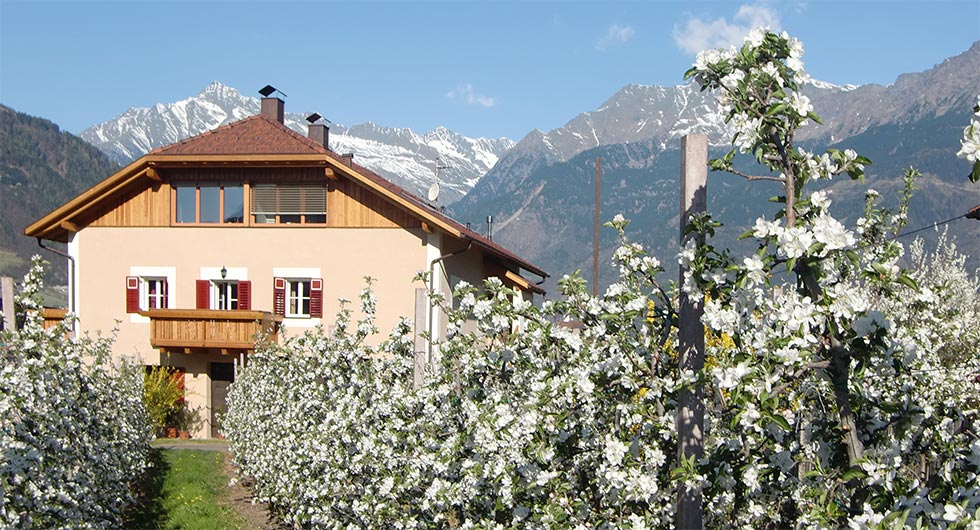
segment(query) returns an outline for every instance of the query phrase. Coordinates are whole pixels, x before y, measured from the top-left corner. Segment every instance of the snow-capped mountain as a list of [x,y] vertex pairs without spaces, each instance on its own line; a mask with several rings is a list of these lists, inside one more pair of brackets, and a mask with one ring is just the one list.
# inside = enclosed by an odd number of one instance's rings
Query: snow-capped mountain
[[[509,192],[537,167],[566,161],[583,151],[602,146],[635,143],[650,143],[661,151],[677,146],[684,135],[698,133],[707,135],[711,144],[720,145],[729,142],[733,132],[710,92],[702,92],[693,82],[671,87],[631,84],[620,89],[595,110],[581,113],[561,127],[547,132],[534,130],[517,143],[481,183],[480,187]],[[822,108],[839,99],[839,95],[853,92],[859,88],[852,85],[840,86],[815,80],[804,90],[811,98],[824,104]],[[832,135],[844,127],[835,112],[842,114],[853,111],[852,106],[838,105],[824,121],[826,125],[819,126],[815,124],[801,134],[801,139]],[[846,135],[854,135],[874,122],[867,113],[868,121],[859,125],[848,119]]]
[[[355,161],[413,192],[422,196],[435,180],[435,165],[449,166],[439,170],[441,194],[438,202],[446,204],[464,196],[515,142],[509,139],[469,138],[442,127],[420,134],[404,128],[385,128],[369,122],[349,127],[332,123],[330,127],[330,148],[339,153],[354,153]],[[169,104],[159,103],[151,107],[132,108],[115,118],[82,131],[80,136],[120,163],[127,163],[155,148],[173,143],[257,113],[261,107],[259,99],[243,95],[233,88],[214,81],[197,95]],[[308,128],[304,117],[310,113],[286,113],[285,125],[305,135]]]

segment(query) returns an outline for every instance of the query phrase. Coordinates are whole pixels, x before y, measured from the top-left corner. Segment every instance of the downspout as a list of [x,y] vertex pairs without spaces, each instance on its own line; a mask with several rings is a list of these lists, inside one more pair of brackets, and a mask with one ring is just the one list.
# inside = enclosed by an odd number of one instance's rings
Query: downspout
[[[75,303],[76,299],[75,292],[76,287],[75,274],[75,258],[69,254],[56,248],[44,246],[42,238],[38,237],[37,241],[40,248],[67,258],[69,261],[69,282],[71,289],[69,294],[70,306],[69,310],[74,316],[75,312]],[[72,331],[75,332],[75,318],[72,321]]]
[[[471,250],[473,243],[470,239],[466,248],[462,250],[441,255],[430,262],[429,269],[429,289],[430,297],[435,291],[435,281],[434,276],[435,266],[437,263],[454,256],[464,253]],[[429,307],[428,330],[429,337],[428,344],[428,363],[432,362],[433,341],[434,337],[433,333],[434,317],[434,305],[430,299]]]

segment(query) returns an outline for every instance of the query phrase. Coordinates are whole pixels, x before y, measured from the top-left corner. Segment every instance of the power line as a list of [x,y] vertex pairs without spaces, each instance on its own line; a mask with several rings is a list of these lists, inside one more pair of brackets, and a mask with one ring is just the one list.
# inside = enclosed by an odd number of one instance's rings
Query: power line
[[940,222],[936,222],[926,226],[907,232],[897,235],[892,239],[897,239],[920,232],[926,230],[930,229],[934,229],[938,227],[949,223],[956,220],[967,217],[971,212],[968,212],[957,216]]

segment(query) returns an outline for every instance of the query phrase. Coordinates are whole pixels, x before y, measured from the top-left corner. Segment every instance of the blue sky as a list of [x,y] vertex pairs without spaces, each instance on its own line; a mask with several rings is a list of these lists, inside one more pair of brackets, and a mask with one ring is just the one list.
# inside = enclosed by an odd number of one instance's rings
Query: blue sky
[[679,85],[698,48],[722,46],[757,24],[785,30],[805,43],[807,69],[814,78],[839,84],[892,83],[899,74],[924,70],[969,48],[980,36],[980,0],[693,2],[667,1],[594,2],[358,1],[93,1],[0,0],[0,102],[20,111],[47,118],[74,133],[133,108],[187,98],[215,79],[251,95],[268,83],[287,93],[287,111],[316,111],[335,122],[350,125],[370,120],[385,126],[410,128],[422,132],[441,124],[470,136],[507,136],[517,140],[533,129],[557,128],[582,111],[595,109],[626,83]]

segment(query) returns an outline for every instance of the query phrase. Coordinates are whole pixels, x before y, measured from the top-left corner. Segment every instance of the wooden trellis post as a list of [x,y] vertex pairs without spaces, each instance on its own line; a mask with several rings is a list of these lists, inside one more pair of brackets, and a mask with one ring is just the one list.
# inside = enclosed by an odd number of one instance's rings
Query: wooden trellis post
[[[707,140],[706,135],[692,134],[683,137],[681,141],[680,237],[679,241],[682,248],[689,238],[700,236],[694,234],[684,235],[683,231],[693,215],[706,212]],[[692,300],[681,290],[679,297],[679,369],[682,374],[688,371],[700,373],[704,366],[704,329],[701,320],[703,313],[703,300]],[[680,391],[678,402],[677,426],[678,436],[678,457],[701,459],[703,453],[704,406],[702,399],[701,385]],[[676,520],[676,527],[683,530],[703,528],[702,492],[700,487],[690,488],[681,485],[678,490]],[[680,267],[680,281],[682,285],[686,268]],[[698,244],[703,244],[703,238],[699,239]]]

